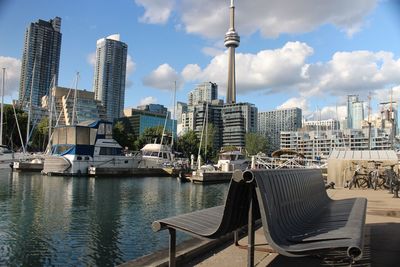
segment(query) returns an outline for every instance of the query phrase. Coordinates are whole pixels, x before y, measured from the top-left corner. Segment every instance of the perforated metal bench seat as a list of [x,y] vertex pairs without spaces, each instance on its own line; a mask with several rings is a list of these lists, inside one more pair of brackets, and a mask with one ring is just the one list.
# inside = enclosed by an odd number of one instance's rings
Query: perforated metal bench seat
[[362,255],[367,200],[363,198],[356,198],[340,200],[332,200],[327,195],[321,171],[317,169],[282,169],[278,170],[257,170],[247,171],[242,175],[255,179],[257,197],[260,207],[261,217],[266,238],[268,242],[278,253],[288,256],[303,256],[319,254],[334,250],[342,250],[347,252],[348,257],[358,260]]
[[[197,237],[204,239],[217,239],[242,227],[248,224],[250,202],[254,200],[254,206],[258,207],[257,201],[255,195],[254,187],[252,183],[247,183],[244,179],[241,171],[236,171],[233,174],[229,187],[225,205],[214,207],[176,216],[155,221],[152,224],[153,231],[158,232],[158,231],[168,229],[170,234],[170,266],[175,266],[175,246],[176,230],[182,231]],[[260,213],[257,207],[251,217],[255,220],[260,218]]]
[[[248,214],[250,198],[250,192],[254,190],[251,184],[246,183],[243,178],[242,172],[238,171],[233,174],[228,191],[227,197],[224,205],[201,210],[185,214],[159,220],[153,222],[152,227],[155,232],[166,229],[171,228],[183,231],[198,237],[211,239],[218,238],[225,234],[229,233],[247,224],[248,220]],[[256,217],[260,218],[259,211],[256,216]]]

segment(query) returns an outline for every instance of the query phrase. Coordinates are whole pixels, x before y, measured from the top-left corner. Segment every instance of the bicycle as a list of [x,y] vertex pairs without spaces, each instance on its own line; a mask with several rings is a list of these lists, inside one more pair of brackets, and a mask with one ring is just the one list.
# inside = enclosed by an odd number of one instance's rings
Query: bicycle
[[384,167],[390,167],[390,169],[385,168],[384,172],[385,178],[386,176],[386,181],[384,185],[385,189],[389,189],[389,193],[392,194],[394,193],[394,188],[399,179],[399,175],[394,171],[394,166],[398,164],[390,164],[392,165],[387,165]]
[[366,173],[361,171],[363,167],[364,170],[365,168],[365,167],[354,162],[351,163],[354,165],[355,165],[355,167],[352,178],[348,186],[349,190],[351,190],[354,185],[354,189],[355,188],[358,186],[360,188],[365,189],[369,187],[368,176]]
[[375,189],[376,190],[379,188],[383,188],[385,183],[386,183],[386,180],[384,176],[380,174],[379,169],[380,165],[381,167],[382,162],[378,161],[369,161],[369,163],[373,163],[374,165],[374,166],[373,170],[369,172],[369,180],[368,178],[369,186],[367,187]]

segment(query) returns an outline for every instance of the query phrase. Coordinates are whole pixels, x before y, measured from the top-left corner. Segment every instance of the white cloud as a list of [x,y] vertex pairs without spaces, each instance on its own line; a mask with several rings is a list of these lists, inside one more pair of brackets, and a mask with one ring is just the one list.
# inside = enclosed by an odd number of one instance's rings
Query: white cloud
[[161,64],[158,68],[151,72],[148,76],[144,77],[142,81],[145,86],[151,87],[156,89],[165,90],[174,90],[174,82],[176,81],[177,85],[177,89],[181,87],[183,82],[181,76],[170,65],[166,64]]
[[[283,33],[295,34],[300,33],[309,32],[325,24],[331,24],[337,27],[351,36],[362,28],[364,18],[376,7],[378,0],[354,0],[350,1],[346,0],[327,1],[315,0],[254,0],[250,1],[235,1],[237,26],[239,34],[248,35],[258,31],[265,37],[276,37]],[[167,22],[175,6],[179,7],[176,11],[180,16],[181,21],[176,24],[182,25],[186,32],[196,34],[209,38],[219,38],[224,35],[228,27],[228,23],[229,1],[201,0],[135,0],[136,4],[144,7],[145,12],[140,20],[147,23],[159,23],[163,24]]]
[[18,94],[19,88],[20,76],[21,66],[21,62],[20,60],[15,58],[9,57],[0,56],[0,80],[2,85],[2,68],[6,68],[5,90],[4,94],[6,95],[4,96],[15,96]]
[[88,55],[87,56],[87,63],[90,65],[94,67],[96,63],[96,52],[93,52]]
[[337,96],[341,96],[348,93],[355,94],[367,95],[369,91],[385,88],[391,85],[400,83],[400,59],[395,59],[392,53],[386,52],[354,51],[352,52],[339,52],[335,53],[329,62],[312,64],[308,66],[307,73],[308,79],[307,83],[302,85],[302,91],[304,95],[326,95],[326,93]]
[[129,54],[127,57],[126,68],[126,72],[127,76],[133,73],[136,69],[136,64],[133,60],[133,59]]
[[165,24],[168,20],[171,14],[175,1],[173,0],[135,0],[135,3],[140,6],[144,7],[145,11],[144,15],[140,18],[140,22],[152,24]]
[[316,114],[316,118],[320,116],[321,121],[322,120],[333,119],[344,120],[347,115],[347,106],[345,105],[339,105],[337,106],[327,106],[322,108],[320,112],[320,114]]
[[213,47],[204,47],[202,50],[202,52],[206,55],[211,56],[213,57],[224,53],[224,50]]
[[156,100],[158,99],[152,96],[147,96],[149,97],[146,97],[140,100],[138,105],[145,105],[157,103],[158,100]]
[[[306,58],[313,53],[313,49],[304,43],[296,42],[289,42],[281,48],[273,50],[263,50],[255,54],[250,54],[236,53],[236,77],[238,93],[244,93],[255,90],[263,90],[270,93],[282,90],[283,87],[287,89],[302,83],[304,79],[303,75]],[[183,77],[187,80],[203,80],[212,81],[218,83],[221,92],[225,90],[226,86],[228,58],[227,53],[223,53],[213,58],[209,64],[202,70],[196,65],[187,65],[183,72]]]
[[186,81],[193,81],[198,79],[202,77],[200,76],[202,71],[199,65],[195,64],[189,64],[185,66],[181,74],[182,74],[183,79]]
[[308,114],[309,105],[307,99],[302,97],[294,97],[289,99],[282,104],[277,107],[277,109],[297,108],[298,108],[302,109],[303,115]]

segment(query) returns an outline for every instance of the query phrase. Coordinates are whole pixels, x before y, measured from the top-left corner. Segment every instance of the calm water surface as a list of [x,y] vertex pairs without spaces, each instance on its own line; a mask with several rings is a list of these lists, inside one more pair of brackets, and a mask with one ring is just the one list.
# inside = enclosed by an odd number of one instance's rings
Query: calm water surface
[[[222,204],[226,196],[228,184],[198,185],[187,183],[181,184],[174,178],[85,178],[44,176],[30,173],[12,173],[7,169],[0,169],[0,266],[113,266],[150,253],[157,250],[168,247],[168,232],[152,233],[151,224],[154,220],[182,213]],[[189,237],[185,235],[178,235],[178,242]]]

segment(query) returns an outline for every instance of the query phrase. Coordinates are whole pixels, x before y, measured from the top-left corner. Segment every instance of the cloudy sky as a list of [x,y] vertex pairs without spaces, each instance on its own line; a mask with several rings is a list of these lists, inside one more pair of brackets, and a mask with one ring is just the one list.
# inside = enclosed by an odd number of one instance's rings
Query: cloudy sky
[[[254,103],[260,111],[296,106],[302,108],[309,118],[318,108],[324,118],[345,116],[346,94],[358,94],[365,102],[369,93],[372,97],[371,109],[377,113],[379,102],[390,100],[390,89],[393,89],[393,98],[397,101],[400,96],[400,6],[396,0],[250,0],[236,0],[237,30],[242,39],[236,55],[238,101]],[[0,68],[7,67],[6,101],[17,97],[21,59],[25,30],[29,23],[41,19],[48,20],[57,16],[61,17],[63,34],[59,80],[59,86],[73,87],[76,72],[80,73],[79,88],[92,91],[94,54],[97,40],[112,34],[120,33],[122,41],[128,44],[127,84],[125,106],[132,107],[146,103],[158,103],[172,107],[174,82],[178,85],[177,100],[186,102],[188,92],[202,81],[216,82],[219,86],[219,97],[225,99],[227,72],[227,54],[222,42],[229,23],[229,0],[118,0],[114,1],[98,0],[71,1],[51,0],[0,0]]]

